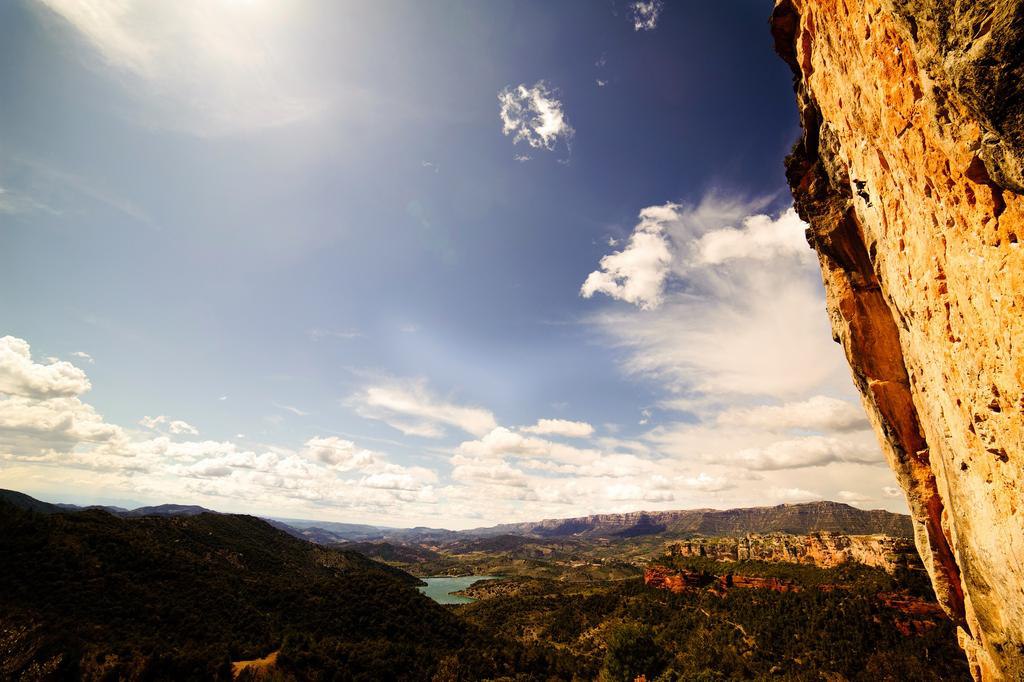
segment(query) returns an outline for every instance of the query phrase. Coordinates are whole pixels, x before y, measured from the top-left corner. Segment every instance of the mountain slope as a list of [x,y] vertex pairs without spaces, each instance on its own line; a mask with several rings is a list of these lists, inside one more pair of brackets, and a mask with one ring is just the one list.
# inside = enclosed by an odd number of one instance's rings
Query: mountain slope
[[59,505],[44,502],[23,493],[11,490],[4,489],[0,489],[0,502],[5,502],[20,509],[33,511],[44,514],[62,513],[68,510]]
[[142,679],[229,678],[231,660],[257,659],[279,649],[278,668],[302,679],[312,669],[329,676],[343,672],[347,679],[428,679],[441,657],[469,644],[475,636],[454,616],[416,591],[416,578],[351,552],[324,548],[296,539],[253,517],[215,514],[169,517],[119,518],[100,510],[42,514],[0,501],[0,633],[0,678],[9,679],[25,674],[45,677]]

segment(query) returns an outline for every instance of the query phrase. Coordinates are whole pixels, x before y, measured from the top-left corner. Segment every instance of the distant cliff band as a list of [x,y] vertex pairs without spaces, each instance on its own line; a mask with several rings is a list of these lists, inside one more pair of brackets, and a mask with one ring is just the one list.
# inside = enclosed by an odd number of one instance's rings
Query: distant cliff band
[[851,561],[893,572],[899,567],[918,563],[915,547],[910,540],[882,535],[846,535],[821,532],[803,535],[777,534],[751,534],[741,537],[700,537],[684,541],[671,546],[671,554],[688,557],[705,557],[719,561],[755,560],[773,562],[807,563],[828,569]]

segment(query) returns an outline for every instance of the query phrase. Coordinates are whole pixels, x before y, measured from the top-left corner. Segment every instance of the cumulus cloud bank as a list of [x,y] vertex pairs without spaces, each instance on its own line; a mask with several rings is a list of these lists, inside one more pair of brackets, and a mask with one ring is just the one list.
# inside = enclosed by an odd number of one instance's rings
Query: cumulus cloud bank
[[85,372],[68,362],[57,360],[44,364],[33,363],[29,344],[25,341],[11,336],[5,336],[0,339],[0,393],[40,399],[77,396],[90,390],[91,386]]
[[[764,202],[736,200],[712,193],[696,204],[667,203],[645,208],[623,247],[603,257],[579,290],[584,299],[600,294],[621,302],[602,305],[589,320],[609,344],[622,351],[621,366],[626,373],[646,380],[666,393],[658,405],[666,419],[641,437],[655,452],[693,464],[715,467],[741,488],[753,488],[743,477],[771,479],[773,485],[755,484],[761,490],[774,489],[779,500],[818,498],[826,481],[854,480],[863,491],[887,476],[879,448],[853,390],[840,348],[833,343],[824,310],[824,297],[813,253],[804,240],[805,225],[791,208],[770,216],[761,210]],[[683,413],[687,418],[671,422],[672,413]]]
[[427,504],[434,500],[437,472],[423,467],[396,464],[384,453],[375,452],[334,436],[313,436],[299,449],[271,445],[249,449],[231,441],[186,439],[198,435],[198,429],[187,422],[162,415],[141,417],[139,424],[144,430],[132,431],[106,421],[82,396],[92,387],[84,372],[67,361],[53,360],[41,364],[33,359],[28,341],[9,336],[0,338],[0,463],[8,485],[16,485],[20,476],[35,477],[33,466],[47,466],[48,479],[71,481],[134,496],[148,494],[162,500],[179,499],[263,500],[270,508],[286,508],[300,504],[325,505],[358,513],[394,511],[398,503]]
[[[657,378],[673,392],[721,393],[794,397],[823,384],[838,380],[848,393],[848,373],[840,351],[833,345],[824,308],[823,291],[810,248],[800,246],[804,226],[791,208],[774,217],[751,212],[758,204],[709,195],[698,204],[689,206],[669,203],[644,209],[625,249],[601,258],[600,268],[589,274],[580,291],[585,298],[600,293],[635,305],[641,313],[610,307],[597,312],[592,319],[614,344],[629,351],[623,366],[628,372]],[[756,243],[756,248],[742,241],[748,238]]]
[[588,422],[543,418],[524,426],[501,426],[491,411],[438,397],[423,379],[386,379],[370,384],[353,396],[348,405],[374,419],[428,437],[449,430],[470,435],[455,446],[434,448],[424,465],[396,461],[393,456],[335,435],[311,434],[297,447],[196,438],[199,429],[184,421],[163,415],[140,417],[138,431],[111,424],[81,397],[91,386],[83,370],[61,360],[35,361],[27,341],[13,337],[0,338],[0,463],[8,486],[35,478],[42,466],[51,480],[156,500],[187,499],[222,508],[251,499],[271,510],[315,517],[331,516],[357,520],[458,525],[475,518],[483,523],[655,508],[744,506],[769,500],[792,501],[836,497],[863,505],[873,502],[872,490],[889,494],[890,473],[879,462],[870,431],[856,431],[855,413],[839,401],[818,396],[788,403],[721,410],[699,421],[658,426],[632,440],[603,435]]

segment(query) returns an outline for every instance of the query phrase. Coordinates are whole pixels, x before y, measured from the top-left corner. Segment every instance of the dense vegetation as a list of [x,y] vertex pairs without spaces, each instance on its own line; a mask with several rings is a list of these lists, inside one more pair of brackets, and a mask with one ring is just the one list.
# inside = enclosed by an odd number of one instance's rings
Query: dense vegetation
[[743,560],[732,562],[721,562],[705,557],[688,557],[674,555],[657,558],[653,563],[677,570],[701,573],[714,577],[730,574],[736,574],[753,577],[776,578],[786,581],[791,581],[804,588],[837,585],[848,591],[857,591],[873,595],[884,592],[901,591],[913,596],[935,601],[934,593],[927,573],[922,566],[900,566],[892,576],[882,570],[853,562],[846,563],[830,569],[823,569],[811,564]]
[[[327,549],[293,538],[253,517],[209,514],[189,517],[119,518],[98,510],[61,514],[43,514],[0,503],[0,641],[0,678],[41,677],[108,679],[202,679],[230,677],[230,661],[259,658],[279,648],[279,669],[305,679],[429,679],[442,658],[458,651],[489,651],[489,643],[453,614],[415,590],[418,579],[352,552]],[[471,653],[463,662],[470,672],[489,675],[501,663],[478,662]]]
[[[858,565],[826,570],[792,563],[739,566],[698,560],[687,567],[718,575],[748,568],[754,572],[802,585],[801,591],[783,593],[762,589],[729,589],[723,593],[705,589],[679,594],[646,586],[640,579],[585,584],[536,579],[485,582],[469,592],[483,596],[489,591],[501,595],[456,608],[459,614],[500,638],[517,638],[552,663],[551,674],[557,679],[632,680],[642,673],[649,680],[819,680],[828,672],[837,680],[863,681],[970,680],[965,660],[957,645],[952,624],[943,617],[925,619],[918,631],[906,635],[906,622],[913,618],[885,605],[879,591],[906,590],[900,578]],[[842,589],[818,589],[813,586],[838,586]],[[924,588],[919,582],[912,592]]]
[[620,541],[611,546],[604,543],[578,542],[560,539],[546,540],[518,536],[502,535],[489,538],[471,538],[448,542],[431,550],[418,545],[381,542],[348,543],[341,545],[344,549],[357,551],[372,559],[393,565],[418,576],[461,575],[494,575],[555,578],[580,581],[607,580],[638,576],[643,572],[638,564],[664,552],[664,540],[634,539]]
[[[467,590],[478,602],[443,608],[417,592],[418,578],[349,550],[316,546],[251,517],[214,514],[122,518],[98,509],[72,512],[8,495],[0,510],[0,679],[226,679],[232,676],[232,662],[258,659],[276,652],[276,661],[241,677],[282,680],[431,680],[435,682],[577,680],[732,680],[819,680],[826,673],[834,680],[967,680],[966,665],[950,623],[940,615],[903,613],[882,597],[897,593],[934,605],[925,575],[911,569],[894,576],[856,564],[827,570],[806,565],[752,562],[719,563],[705,558],[665,556],[663,542],[650,537],[587,541],[500,536],[462,541],[441,549],[395,543],[361,543],[359,549],[425,573],[440,567],[452,572],[504,574],[504,579],[478,583]],[[708,587],[677,594],[644,584],[640,568],[651,555],[668,570],[702,574]],[[728,574],[776,579],[801,588],[795,591],[717,587],[717,577]]]

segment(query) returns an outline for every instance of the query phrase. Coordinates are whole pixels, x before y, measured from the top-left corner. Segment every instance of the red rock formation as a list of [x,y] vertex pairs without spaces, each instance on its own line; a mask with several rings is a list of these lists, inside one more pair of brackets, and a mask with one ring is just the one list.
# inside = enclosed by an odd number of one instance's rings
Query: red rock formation
[[664,566],[653,566],[645,569],[644,579],[645,584],[658,589],[665,589],[677,594],[687,592],[693,592],[707,585],[712,581],[709,577],[699,573],[687,571],[674,571]]

